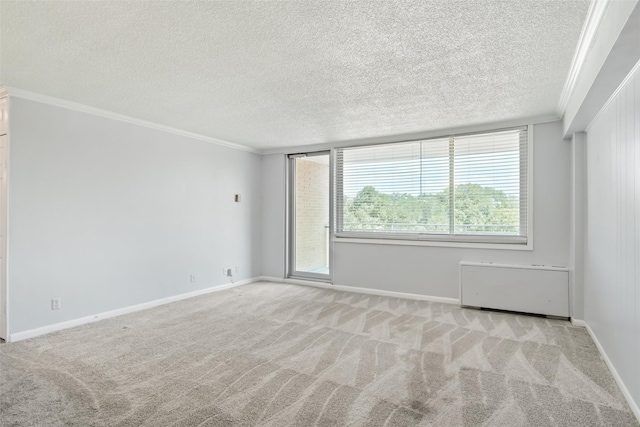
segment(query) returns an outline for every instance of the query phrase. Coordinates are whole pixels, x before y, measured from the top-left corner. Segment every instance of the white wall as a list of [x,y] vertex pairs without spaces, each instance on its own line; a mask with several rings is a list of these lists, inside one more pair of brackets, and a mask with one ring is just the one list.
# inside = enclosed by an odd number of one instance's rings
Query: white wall
[[[227,283],[222,268],[239,266],[238,280],[258,276],[261,271],[261,159],[259,155],[141,126],[19,98],[12,96],[10,118],[9,236],[9,291],[10,331],[14,333]],[[51,298],[61,298],[61,310],[51,311]],[[233,202],[234,193],[242,194],[241,204]],[[189,282],[189,274],[196,274],[196,283]]]
[[[565,137],[572,137],[572,213],[571,260],[575,270],[573,287],[576,318],[580,319],[580,298],[583,304],[583,320],[595,339],[636,416],[640,421],[640,306],[640,209],[640,84],[637,70],[640,62],[640,45],[637,40],[640,29],[640,2],[635,0],[626,2],[609,2],[607,14],[599,26],[594,44],[589,51],[576,88],[569,103],[564,119]],[[603,49],[604,44],[611,46],[610,50]]]
[[533,146],[534,154],[534,209],[533,213],[534,251],[526,251],[403,246],[343,243],[335,243],[334,284],[451,298],[459,298],[459,261],[473,261],[518,264],[543,264],[561,266],[568,266],[569,218],[569,206],[570,184],[569,179],[570,145],[562,140],[562,127],[560,122],[535,125]]
[[605,10],[601,20],[597,25],[596,33],[587,51],[568,102],[563,119],[565,134],[568,138],[573,133],[583,131],[600,108],[634,66],[640,49],[637,30],[638,13],[640,12],[638,0],[605,1]]
[[571,142],[571,181],[570,222],[570,261],[569,265],[571,269],[570,292],[570,302],[572,319],[584,320],[584,245],[586,230],[586,181],[587,177],[586,166],[586,133],[580,132],[573,135]]
[[587,134],[587,229],[585,249],[585,319],[636,404],[636,412],[640,401],[640,73],[637,66],[635,72],[593,122]]
[[[459,298],[459,261],[486,261],[521,264],[541,264],[568,266],[569,256],[570,144],[562,140],[562,122],[534,125],[534,251],[476,249],[349,243],[334,243],[334,254],[333,283],[337,285],[361,287],[449,298]],[[283,199],[285,190],[282,182],[284,170],[284,155],[272,155],[273,159],[263,162],[263,174],[265,178],[273,174],[278,177],[270,187],[271,194],[264,193],[265,230],[269,229],[276,233],[284,233],[281,222],[284,211]],[[273,276],[283,277],[284,252],[267,254],[266,247],[264,271],[273,271]],[[280,234],[274,241],[282,238]]]
[[262,199],[263,203],[262,210],[263,217],[262,222],[263,237],[262,242],[262,276],[282,279],[285,275],[285,268],[286,202],[286,156],[282,154],[272,154],[262,156]]

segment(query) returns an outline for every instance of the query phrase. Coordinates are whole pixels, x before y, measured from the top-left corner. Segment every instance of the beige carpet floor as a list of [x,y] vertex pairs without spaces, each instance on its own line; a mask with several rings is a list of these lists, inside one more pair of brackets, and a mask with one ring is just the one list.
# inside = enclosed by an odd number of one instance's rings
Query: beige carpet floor
[[564,321],[529,316],[461,308],[457,306],[272,283],[259,283],[202,296],[24,341],[0,345],[0,425],[9,426],[403,426],[639,426],[587,332]]

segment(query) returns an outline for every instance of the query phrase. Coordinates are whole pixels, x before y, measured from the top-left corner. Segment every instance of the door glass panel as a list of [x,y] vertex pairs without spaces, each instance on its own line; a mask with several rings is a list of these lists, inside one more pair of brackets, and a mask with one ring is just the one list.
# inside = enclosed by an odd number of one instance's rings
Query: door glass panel
[[293,245],[292,274],[298,276],[317,277],[328,276],[330,272],[330,229],[329,225],[330,213],[330,174],[329,153],[319,155],[314,153],[303,157],[292,158],[294,183],[293,187],[294,229],[293,236],[294,240]]

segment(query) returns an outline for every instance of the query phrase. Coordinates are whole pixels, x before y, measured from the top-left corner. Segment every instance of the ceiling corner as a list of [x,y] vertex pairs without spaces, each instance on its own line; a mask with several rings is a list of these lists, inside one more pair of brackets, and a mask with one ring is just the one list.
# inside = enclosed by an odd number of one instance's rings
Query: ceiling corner
[[592,0],[588,10],[584,25],[579,38],[569,72],[565,84],[561,93],[556,111],[557,116],[561,119],[564,115],[570,98],[573,92],[585,61],[588,52],[592,45],[609,4],[611,0]]

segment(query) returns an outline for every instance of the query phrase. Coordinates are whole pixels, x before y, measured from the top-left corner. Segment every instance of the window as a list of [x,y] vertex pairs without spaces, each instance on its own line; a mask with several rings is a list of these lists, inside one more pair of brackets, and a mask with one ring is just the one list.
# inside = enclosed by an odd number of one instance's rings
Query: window
[[526,127],[490,132],[379,145],[335,149],[335,220],[337,237],[398,239],[527,244],[527,219],[528,133]]

